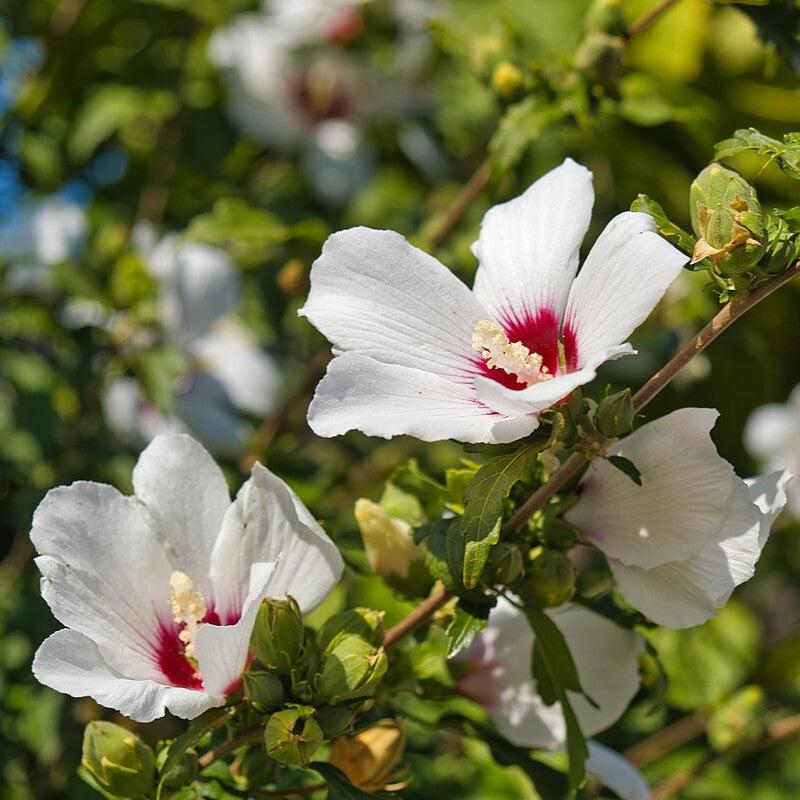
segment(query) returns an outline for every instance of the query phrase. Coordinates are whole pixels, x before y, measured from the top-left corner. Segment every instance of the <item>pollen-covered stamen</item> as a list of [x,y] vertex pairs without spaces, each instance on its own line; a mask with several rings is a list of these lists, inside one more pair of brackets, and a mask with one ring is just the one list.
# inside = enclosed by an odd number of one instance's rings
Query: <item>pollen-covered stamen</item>
[[196,658],[195,639],[199,625],[206,615],[207,609],[201,594],[193,589],[193,582],[185,573],[178,571],[172,571],[169,582],[170,606],[175,622],[184,626],[179,633],[179,637],[184,646],[184,653],[187,658]]
[[502,327],[493,321],[481,320],[474,327],[472,344],[474,349],[483,357],[490,368],[498,368],[517,378],[519,382],[530,385],[553,378],[543,361],[542,356],[530,350],[520,342],[511,342]]

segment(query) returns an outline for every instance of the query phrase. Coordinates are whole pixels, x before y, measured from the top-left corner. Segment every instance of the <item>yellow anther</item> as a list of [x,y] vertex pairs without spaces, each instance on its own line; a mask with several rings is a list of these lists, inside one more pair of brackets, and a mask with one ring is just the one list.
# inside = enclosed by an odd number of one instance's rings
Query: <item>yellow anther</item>
[[530,385],[553,378],[547,367],[543,365],[543,357],[536,352],[532,352],[520,342],[511,342],[502,327],[493,321],[481,320],[474,326],[472,346],[485,359],[488,366],[498,368],[517,378],[519,382]]
[[193,582],[185,573],[178,571],[173,571],[169,579],[170,608],[176,623],[184,624],[184,628],[179,632],[179,638],[185,644],[184,653],[189,658],[196,658],[195,643],[195,638],[199,625],[206,615],[207,611],[202,595],[198,592],[193,590]]

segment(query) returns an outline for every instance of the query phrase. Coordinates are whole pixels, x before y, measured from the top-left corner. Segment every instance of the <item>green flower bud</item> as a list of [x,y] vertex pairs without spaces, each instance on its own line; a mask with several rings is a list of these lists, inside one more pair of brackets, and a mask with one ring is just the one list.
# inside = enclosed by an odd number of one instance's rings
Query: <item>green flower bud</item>
[[[177,764],[175,764],[164,778],[164,784],[166,788],[174,791],[179,789],[192,781],[196,778],[198,771],[197,752],[192,749],[187,749],[181,756]],[[158,754],[156,761],[158,769],[161,770],[169,754],[169,748],[165,747]]]
[[506,542],[500,542],[491,549],[485,573],[490,583],[505,586],[512,584],[520,578],[524,571],[524,565],[522,553],[518,547]]
[[526,575],[518,589],[518,593],[526,603],[541,607],[551,607],[558,606],[568,601],[574,595],[577,571],[567,555],[561,551],[539,546],[530,551]]
[[550,547],[561,550],[567,550],[573,547],[577,543],[580,538],[580,532],[573,526],[558,517],[554,519],[547,519],[544,523],[541,534],[542,540]]
[[575,54],[575,66],[580,70],[589,74],[596,80],[606,83],[614,83],[621,77],[623,69],[624,39],[620,36],[614,36],[599,30],[593,30],[588,32],[578,47]]
[[715,163],[705,168],[693,182],[690,191],[690,203],[692,226],[695,234],[699,237],[692,256],[692,265],[707,257],[720,274],[729,277],[735,277],[755,267],[764,252],[764,222],[759,201],[754,188],[736,172]]
[[383,643],[384,635],[383,620],[384,612],[365,608],[355,608],[344,611],[333,616],[324,623],[317,633],[317,644],[321,652],[326,655],[344,638],[355,636],[359,637],[374,647],[378,647]]
[[756,685],[750,685],[738,691],[713,712],[707,725],[707,733],[709,741],[714,749],[719,752],[726,751],[737,745],[755,741],[762,735],[764,727],[764,715],[765,697],[763,689]]
[[494,69],[491,78],[491,86],[494,92],[500,97],[506,100],[510,100],[516,95],[523,83],[523,73],[518,67],[507,61],[501,61]]
[[627,434],[632,430],[635,413],[630,390],[626,389],[604,399],[599,405],[594,416],[594,423],[600,433],[607,437],[615,438]]
[[285,600],[265,600],[259,609],[251,638],[251,646],[262,665],[283,675],[288,674],[301,655],[304,638],[304,632],[300,610],[295,600],[290,597]]
[[348,732],[362,704],[358,703],[354,706],[350,705],[324,705],[317,708],[316,718],[324,734],[327,739],[334,739]]
[[283,705],[284,697],[283,685],[275,673],[263,670],[254,670],[243,673],[243,682],[244,696],[257,710],[264,713],[276,710]]
[[317,679],[317,691],[321,698],[327,702],[333,704],[356,698],[373,696],[388,666],[388,660],[382,648],[376,648],[361,637],[350,635],[340,639],[329,650]]
[[82,764],[102,788],[112,795],[128,798],[142,798],[148,796],[154,788],[155,758],[152,749],[140,738],[135,734],[110,722],[102,721],[92,721],[86,727],[83,740]]
[[323,740],[323,734],[314,716],[316,710],[307,706],[293,706],[274,713],[268,720],[264,733],[264,741],[267,754],[280,764],[287,766],[303,766],[307,765]]
[[587,11],[584,18],[584,27],[585,31],[597,30],[612,34],[622,35],[626,28],[625,18],[623,13],[621,0],[594,0]]

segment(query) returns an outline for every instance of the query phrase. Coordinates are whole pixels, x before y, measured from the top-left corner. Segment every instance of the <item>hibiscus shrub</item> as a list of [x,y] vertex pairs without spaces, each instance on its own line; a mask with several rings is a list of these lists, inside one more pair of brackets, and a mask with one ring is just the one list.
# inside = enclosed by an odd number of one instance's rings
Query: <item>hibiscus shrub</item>
[[798,671],[798,472],[796,276],[800,270],[800,133],[784,129],[797,123],[800,11],[790,2],[467,0],[204,0],[12,0],[0,30],[0,515],[6,538],[0,563],[0,764],[8,798],[197,799],[292,797],[516,798],[781,798],[797,796]]

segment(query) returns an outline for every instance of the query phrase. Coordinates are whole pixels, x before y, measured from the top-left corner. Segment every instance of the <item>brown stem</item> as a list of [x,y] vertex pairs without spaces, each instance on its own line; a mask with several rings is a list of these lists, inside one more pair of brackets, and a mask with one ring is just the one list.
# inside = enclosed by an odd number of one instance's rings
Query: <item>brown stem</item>
[[707,715],[701,711],[697,711],[680,719],[626,750],[624,754],[627,759],[636,766],[643,766],[680,747],[702,734],[707,722]]
[[663,0],[640,17],[630,24],[626,32],[626,39],[630,39],[640,34],[654,23],[659,17],[676,4],[678,0]]
[[[725,759],[727,754],[709,754],[695,766],[671,776],[653,789],[652,800],[664,800],[685,788],[697,777],[713,765]],[[800,733],[800,713],[777,721],[769,725],[763,737],[752,746],[743,750],[741,754],[760,750],[778,743]]]
[[444,243],[462,218],[471,204],[485,187],[490,177],[490,168],[487,160],[480,164],[449,209],[439,225],[429,237],[426,244],[426,249],[431,250],[435,249]]
[[261,740],[263,736],[263,732],[260,728],[246,732],[222,743],[217,747],[203,754],[198,760],[199,768],[205,768],[217,760],[223,758],[245,744],[256,742]]
[[384,649],[388,649],[395,645],[399,640],[425,622],[453,596],[443,585],[439,584],[435,591],[423,602],[399,622],[387,631],[384,641]]

